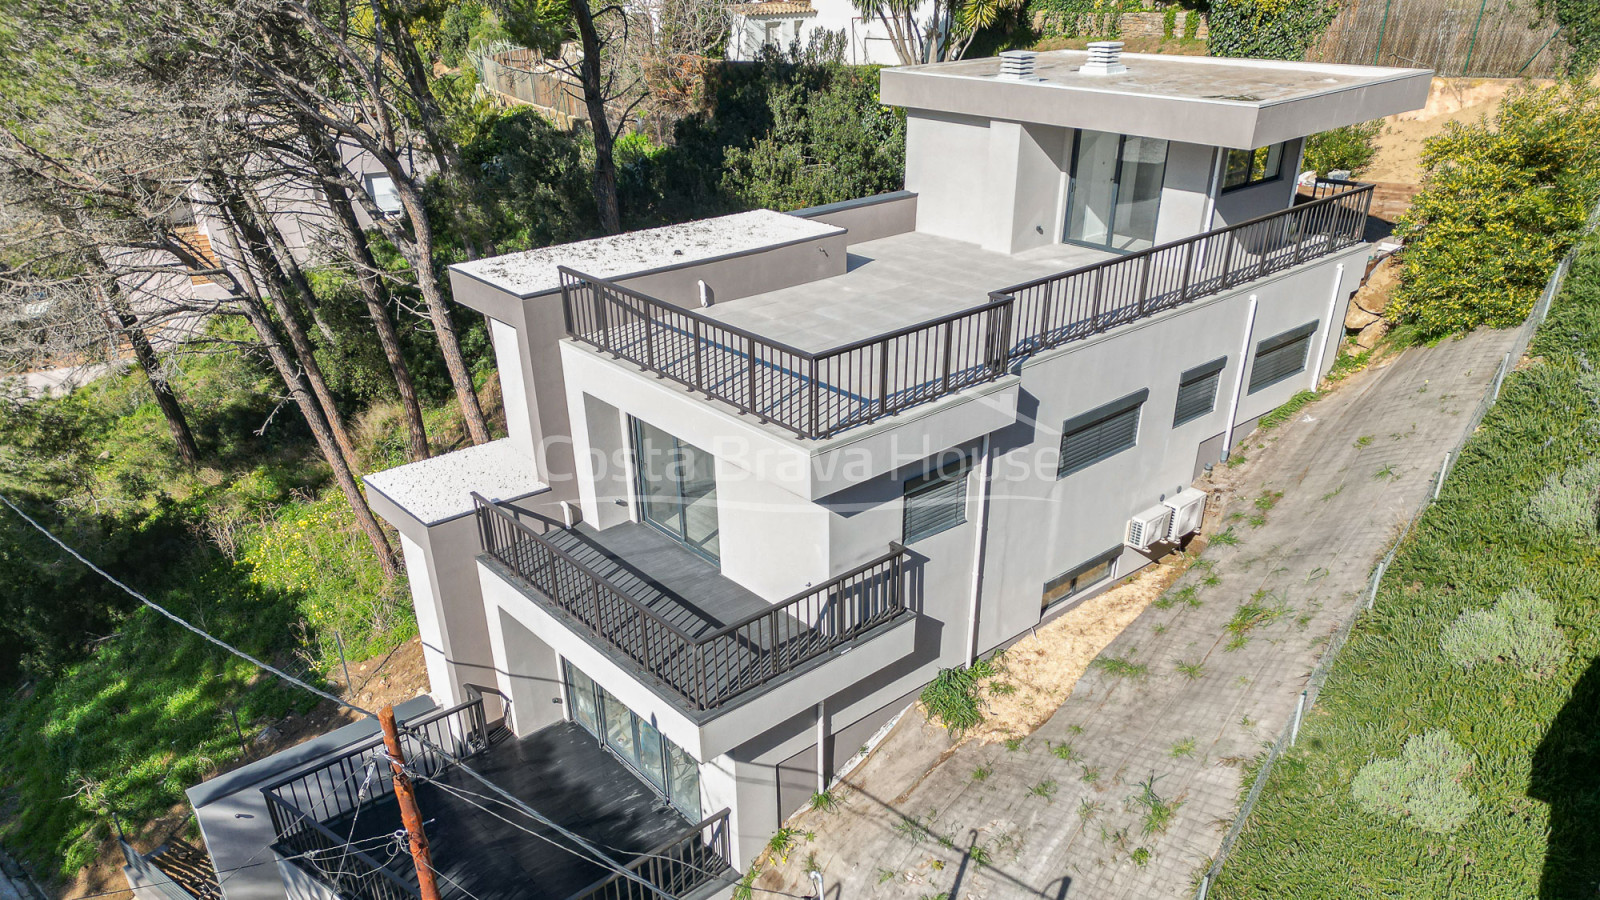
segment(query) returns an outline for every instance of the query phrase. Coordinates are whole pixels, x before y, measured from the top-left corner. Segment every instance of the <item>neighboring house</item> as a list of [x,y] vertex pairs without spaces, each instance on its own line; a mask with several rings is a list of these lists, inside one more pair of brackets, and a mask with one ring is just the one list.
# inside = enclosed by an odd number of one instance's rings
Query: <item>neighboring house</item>
[[[400,533],[433,695],[401,715],[417,733],[406,750],[425,776],[421,798],[444,894],[451,900],[647,896],[593,859],[600,851],[678,898],[719,889],[943,668],[964,665],[1148,564],[1196,529],[1206,496],[1188,486],[1261,416],[1316,383],[1334,360],[1346,306],[1370,252],[1363,238],[1370,186],[1319,184],[1320,200],[1297,201],[1294,178],[1306,134],[1421,107],[1431,72],[1249,60],[1054,51],[883,71],[882,100],[907,110],[906,190],[791,214],[756,211],[459,264],[450,269],[455,300],[490,319],[510,437],[366,477],[372,504]],[[226,899],[416,897],[411,861],[385,837],[400,825],[369,722],[190,790],[199,822],[219,871],[246,865],[272,846],[278,866],[237,869],[221,882]],[[587,847],[494,802],[435,748],[443,748],[579,835]]]
[[[863,16],[850,0],[760,0],[756,2],[730,5],[731,27],[726,53],[728,59],[738,61],[754,60],[765,46],[784,53],[795,43],[804,49],[819,32],[841,33],[845,40],[845,61],[852,64],[900,65],[901,61],[892,44],[887,27],[879,19]],[[918,8],[919,22],[932,8],[932,3],[921,3]]]

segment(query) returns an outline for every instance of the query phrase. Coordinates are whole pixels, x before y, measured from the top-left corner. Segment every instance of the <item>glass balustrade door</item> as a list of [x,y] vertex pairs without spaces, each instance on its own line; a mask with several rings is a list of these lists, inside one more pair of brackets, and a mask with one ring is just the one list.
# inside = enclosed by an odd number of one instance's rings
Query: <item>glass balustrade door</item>
[[719,560],[719,539],[714,460],[710,454],[642,421],[634,419],[635,464],[640,514],[644,521],[677,539],[690,549],[714,563]]
[[1077,132],[1072,151],[1070,188],[1063,237],[1065,241],[1131,252],[1153,247],[1169,143],[1162,140],[1084,130]]

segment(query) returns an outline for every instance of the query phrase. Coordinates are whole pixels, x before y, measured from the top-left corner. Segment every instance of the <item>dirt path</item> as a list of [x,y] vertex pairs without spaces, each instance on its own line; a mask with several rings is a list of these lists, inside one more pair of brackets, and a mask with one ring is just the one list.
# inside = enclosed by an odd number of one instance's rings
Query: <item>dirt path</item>
[[1053,715],[1028,738],[1007,744],[965,743],[957,747],[919,715],[909,714],[842,788],[836,809],[804,813],[794,824],[801,834],[787,861],[769,866],[755,886],[805,895],[807,865],[820,867],[830,900],[865,898],[1187,898],[1236,810],[1245,763],[1279,732],[1330,633],[1359,599],[1371,567],[1420,498],[1510,343],[1507,333],[1486,332],[1432,348],[1412,350],[1347,382],[1338,392],[1306,408],[1297,420],[1252,441],[1246,464],[1220,473],[1217,487],[1230,497],[1226,524],[1239,542],[1215,541],[1193,567],[1104,650]]

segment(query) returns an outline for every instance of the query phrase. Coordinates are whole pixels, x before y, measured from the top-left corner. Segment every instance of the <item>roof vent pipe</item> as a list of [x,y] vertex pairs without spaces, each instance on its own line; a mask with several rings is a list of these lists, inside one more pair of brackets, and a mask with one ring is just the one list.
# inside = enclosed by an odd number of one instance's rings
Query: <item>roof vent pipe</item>
[[1120,57],[1124,42],[1120,41],[1098,41],[1087,43],[1088,61],[1078,70],[1083,75],[1109,75],[1118,74],[1128,71],[1126,66],[1121,63]]
[[1037,81],[1042,80],[1034,74],[1037,54],[1033,51],[1019,50],[1009,50],[999,53],[1000,63],[999,78],[1003,80],[1018,81]]

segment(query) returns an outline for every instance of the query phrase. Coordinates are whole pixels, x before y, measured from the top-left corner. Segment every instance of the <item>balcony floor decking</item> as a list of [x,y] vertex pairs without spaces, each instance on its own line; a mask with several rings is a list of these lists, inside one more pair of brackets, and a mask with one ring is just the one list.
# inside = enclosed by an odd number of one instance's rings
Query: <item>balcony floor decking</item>
[[650,526],[637,523],[622,523],[600,531],[581,524],[570,530],[553,530],[545,536],[555,545],[693,638],[701,637],[729,623],[772,608],[765,600],[722,575],[716,566]]
[[984,304],[990,291],[1112,258],[1119,254],[1076,245],[1055,244],[1013,255],[984,250],[977,245],[914,231],[849,246],[846,274],[717,304],[704,311],[711,317],[808,352],[825,350]]
[[[551,725],[521,739],[503,739],[469,760],[471,767],[568,830],[597,845],[623,865],[686,832],[693,826],[575,723]],[[483,784],[452,768],[433,781],[417,784],[417,795],[442,893],[449,900],[564,900],[607,875],[609,871],[562,848],[574,846],[547,826],[533,822],[496,799],[463,798],[447,789],[487,794]],[[325,824],[334,832],[357,843],[392,833],[402,825],[393,794],[362,805],[357,818],[348,814]],[[411,866],[398,864],[393,868],[414,885],[416,876]],[[381,845],[371,856],[384,861],[392,848]],[[408,861],[407,851],[400,847],[394,859]],[[493,815],[472,802],[494,809]]]

